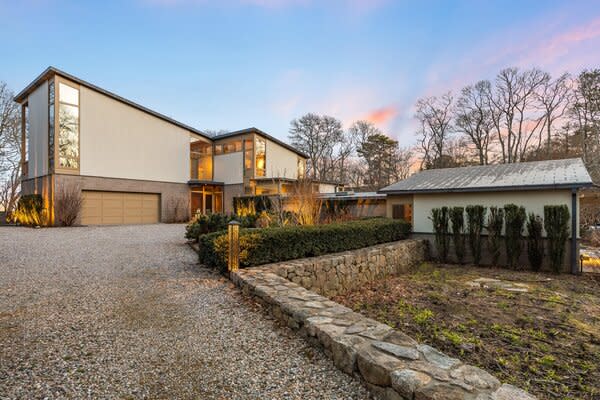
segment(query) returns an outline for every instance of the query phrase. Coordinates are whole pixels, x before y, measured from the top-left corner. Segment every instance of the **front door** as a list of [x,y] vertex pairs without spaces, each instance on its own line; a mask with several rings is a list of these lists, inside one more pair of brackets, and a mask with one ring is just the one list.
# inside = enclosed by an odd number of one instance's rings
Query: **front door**
[[223,206],[222,202],[223,194],[223,190],[222,186],[212,185],[205,185],[198,188],[193,188],[191,194],[191,209],[192,215],[201,214],[219,213],[223,212]]

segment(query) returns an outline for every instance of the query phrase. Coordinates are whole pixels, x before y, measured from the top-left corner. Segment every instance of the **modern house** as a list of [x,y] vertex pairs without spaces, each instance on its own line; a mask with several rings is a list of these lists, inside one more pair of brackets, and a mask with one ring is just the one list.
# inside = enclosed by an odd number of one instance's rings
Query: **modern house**
[[[533,213],[543,217],[545,205],[566,205],[572,218],[571,227],[571,238],[579,238],[579,190],[594,185],[582,159],[572,159],[556,160],[428,170],[417,173],[404,180],[383,188],[379,192],[387,195],[387,217],[402,218],[412,223],[414,236],[433,239],[433,226],[430,218],[432,209],[446,206],[451,207],[455,206],[482,205],[486,207],[502,207],[507,204],[514,204],[525,207],[527,213]],[[578,240],[571,240],[569,263],[571,271],[575,272],[578,266]]]
[[[285,193],[304,174],[307,158],[302,152],[256,128],[251,128],[212,137],[198,130],[50,66],[14,98],[22,107],[22,131],[23,161],[22,194],[42,194],[51,221],[54,215],[54,199],[58,191],[72,185],[82,192],[83,204],[81,224],[115,224],[164,222],[184,219],[192,213],[231,212],[234,196]],[[337,190],[334,184],[319,183],[318,190],[326,192]]]

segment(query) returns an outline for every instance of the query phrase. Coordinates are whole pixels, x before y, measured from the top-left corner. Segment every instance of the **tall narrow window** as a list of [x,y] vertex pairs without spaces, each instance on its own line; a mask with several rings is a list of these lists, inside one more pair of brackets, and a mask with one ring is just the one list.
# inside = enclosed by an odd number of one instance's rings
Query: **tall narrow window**
[[55,155],[55,91],[54,77],[49,80],[48,85],[48,162],[49,172],[53,172],[54,167]]
[[257,138],[256,141],[255,164],[256,164],[256,176],[262,177],[266,176],[266,140],[261,138]]
[[59,123],[58,152],[59,166],[62,168],[75,169],[79,169],[79,90],[65,84],[59,82]]
[[298,179],[304,178],[305,172],[305,160],[301,158],[298,158],[297,161],[297,175]]
[[29,107],[26,102],[21,108],[22,116],[22,127],[21,125],[22,133],[22,138],[21,136],[22,144],[22,149],[23,155],[22,159],[23,161],[22,170],[22,174],[25,178],[28,174],[28,163],[30,156],[30,152],[29,139],[30,135],[29,112]]
[[247,140],[244,140],[244,172],[245,176],[251,177],[252,175],[253,163],[253,140],[249,139],[245,139]]

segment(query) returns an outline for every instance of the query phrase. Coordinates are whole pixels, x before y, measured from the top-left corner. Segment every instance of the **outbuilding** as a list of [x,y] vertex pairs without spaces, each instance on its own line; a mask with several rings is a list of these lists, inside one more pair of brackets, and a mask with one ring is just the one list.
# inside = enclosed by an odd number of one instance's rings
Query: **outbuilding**
[[[427,170],[416,173],[406,179],[381,189],[379,193],[386,194],[386,213],[388,217],[404,219],[412,223],[414,236],[428,238],[433,247],[433,225],[430,217],[433,208],[478,205],[486,207],[503,207],[508,204],[523,206],[528,214],[533,213],[543,217],[545,205],[567,205],[571,218],[571,237],[578,240],[570,240],[568,257],[565,257],[565,269],[575,273],[579,271],[578,261],[579,215],[579,189],[593,185],[592,180],[581,158],[541,161]],[[484,250],[484,263],[486,258]]]

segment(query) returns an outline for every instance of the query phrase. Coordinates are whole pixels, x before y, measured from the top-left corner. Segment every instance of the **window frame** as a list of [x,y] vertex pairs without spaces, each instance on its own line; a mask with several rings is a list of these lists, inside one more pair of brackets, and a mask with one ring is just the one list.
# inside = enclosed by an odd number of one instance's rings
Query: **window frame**
[[[81,96],[80,85],[74,83],[59,76],[54,76],[55,94],[54,110],[55,118],[54,122],[55,126],[54,155],[54,166],[55,172],[60,173],[76,175],[80,174],[81,162]],[[60,165],[59,158],[60,119],[59,119],[61,103],[71,106],[76,106],[78,110],[77,122],[78,128],[78,134],[77,149],[78,153],[77,160],[77,168],[64,167]],[[60,83],[69,87],[77,90],[78,94],[78,104],[76,105],[65,102],[61,102],[60,97]]]
[[[267,139],[263,137],[256,135],[254,143],[254,171],[255,177],[267,177]],[[264,168],[258,168],[257,164],[259,159],[258,156],[258,142],[260,141],[264,142]],[[262,174],[258,172],[262,170]]]

